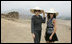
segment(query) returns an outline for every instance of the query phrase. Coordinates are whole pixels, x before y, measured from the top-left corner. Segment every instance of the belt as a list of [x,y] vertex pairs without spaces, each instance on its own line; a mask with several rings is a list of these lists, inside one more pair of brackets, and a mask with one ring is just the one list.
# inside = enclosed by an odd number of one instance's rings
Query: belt
[[52,27],[46,27],[49,28],[54,28]]

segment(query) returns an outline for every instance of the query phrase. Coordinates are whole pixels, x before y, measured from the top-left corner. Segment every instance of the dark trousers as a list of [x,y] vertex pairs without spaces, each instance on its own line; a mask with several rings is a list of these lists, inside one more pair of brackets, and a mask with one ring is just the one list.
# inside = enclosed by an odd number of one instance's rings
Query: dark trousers
[[34,43],[40,43],[41,35],[41,30],[36,30],[34,34],[35,34]]

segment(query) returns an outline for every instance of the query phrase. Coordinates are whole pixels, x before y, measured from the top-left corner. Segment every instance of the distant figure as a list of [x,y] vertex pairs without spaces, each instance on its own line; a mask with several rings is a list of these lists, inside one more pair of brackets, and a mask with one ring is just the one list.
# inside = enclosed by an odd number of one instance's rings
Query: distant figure
[[[45,23],[45,18],[46,20],[44,11],[39,8],[40,7],[36,7],[32,9],[31,8],[31,12],[35,14],[35,15],[32,16],[31,21],[31,31],[34,41],[34,43],[40,43],[41,36],[42,24],[43,23]],[[42,16],[39,15],[42,13],[43,13],[43,19]]]
[[58,15],[58,11],[57,13],[54,9],[49,9],[51,10],[46,12],[47,14],[47,24],[45,36],[46,43],[54,43],[54,41],[58,41],[58,39],[56,33],[56,16]]

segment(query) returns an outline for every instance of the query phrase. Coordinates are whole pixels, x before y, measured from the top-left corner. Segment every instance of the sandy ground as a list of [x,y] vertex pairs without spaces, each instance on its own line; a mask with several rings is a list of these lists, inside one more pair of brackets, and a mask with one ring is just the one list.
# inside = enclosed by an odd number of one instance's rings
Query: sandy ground
[[[33,43],[33,40],[31,32],[31,24],[30,20],[23,21],[22,23],[12,21],[6,20],[2,18],[1,19],[1,43]],[[71,43],[71,21],[63,20],[59,20],[58,18],[57,23],[57,33],[56,31],[59,41],[54,42],[56,43]],[[45,36],[46,23],[44,24],[42,24],[42,30],[41,43],[45,43],[44,34]]]

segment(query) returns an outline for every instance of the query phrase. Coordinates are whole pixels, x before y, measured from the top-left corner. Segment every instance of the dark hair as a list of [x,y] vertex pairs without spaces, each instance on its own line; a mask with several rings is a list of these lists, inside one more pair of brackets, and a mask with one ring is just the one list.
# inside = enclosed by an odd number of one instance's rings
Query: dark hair
[[34,10],[34,13],[38,11],[38,12],[42,12],[39,10]]
[[50,19],[50,14],[54,14],[53,17],[54,18],[56,18],[56,13],[48,13],[47,15],[47,19]]

